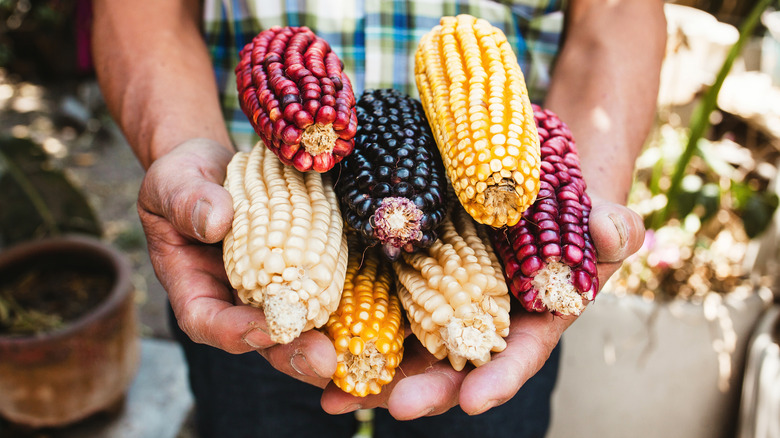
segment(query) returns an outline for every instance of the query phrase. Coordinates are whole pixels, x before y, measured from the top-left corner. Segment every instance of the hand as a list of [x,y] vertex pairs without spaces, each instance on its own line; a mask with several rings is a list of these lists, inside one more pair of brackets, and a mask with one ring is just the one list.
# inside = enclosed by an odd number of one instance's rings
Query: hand
[[[556,317],[548,313],[528,313],[513,302],[510,330],[505,350],[494,355],[491,361],[477,368],[468,367],[459,372],[452,369],[447,360],[437,361],[417,340],[407,339],[403,360],[394,380],[379,394],[361,398],[348,395],[331,384],[323,393],[322,406],[329,413],[342,413],[362,408],[385,407],[395,419],[404,420],[440,414],[457,405],[470,415],[479,414],[510,399],[528,379],[539,371],[558,342],[563,332],[577,319],[573,316]],[[622,260],[639,249],[645,236],[641,218],[635,213],[623,206],[594,198],[590,220],[590,229],[599,257],[599,278],[601,286],[618,269]]]
[[152,164],[143,181],[138,200],[138,211],[147,239],[150,257],[156,273],[169,298],[180,327],[193,341],[210,345],[232,353],[243,353],[255,350],[264,356],[275,368],[297,379],[322,387],[326,385],[335,371],[336,359],[335,349],[325,335],[316,331],[308,331],[290,344],[276,345],[268,336],[263,312],[259,309],[244,305],[239,305],[226,276],[222,258],[221,241],[231,227],[233,211],[231,195],[222,187],[227,165],[232,155],[225,147],[213,141],[204,139],[193,139],[184,142]]

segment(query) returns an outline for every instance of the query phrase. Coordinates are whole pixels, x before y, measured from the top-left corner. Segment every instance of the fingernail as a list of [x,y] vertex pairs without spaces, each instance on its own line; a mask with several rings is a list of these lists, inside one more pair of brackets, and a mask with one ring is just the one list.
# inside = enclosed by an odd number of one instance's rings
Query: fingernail
[[274,345],[269,336],[264,330],[253,322],[249,325],[253,326],[243,334],[241,340],[255,350],[268,348]]
[[468,412],[468,415],[478,415],[483,413],[494,407],[495,407],[502,403],[500,400],[490,400],[484,404],[480,409],[476,410],[477,411]]
[[421,414],[418,418],[425,417],[429,416],[433,414],[435,410],[435,407],[431,407]]
[[326,378],[320,375],[309,363],[304,353],[300,351],[296,351],[290,358],[290,364],[293,369],[300,374],[306,376],[313,377]]
[[628,239],[628,231],[625,223],[622,218],[617,215],[613,214],[609,214],[608,216],[612,222],[618,234],[620,242],[620,248],[622,251],[625,247]]
[[350,404],[343,408],[341,411],[337,412],[337,414],[343,414],[353,412],[358,410],[362,408],[362,404]]
[[209,217],[212,211],[212,205],[207,199],[199,199],[194,207],[192,217],[192,224],[198,238],[205,240]]

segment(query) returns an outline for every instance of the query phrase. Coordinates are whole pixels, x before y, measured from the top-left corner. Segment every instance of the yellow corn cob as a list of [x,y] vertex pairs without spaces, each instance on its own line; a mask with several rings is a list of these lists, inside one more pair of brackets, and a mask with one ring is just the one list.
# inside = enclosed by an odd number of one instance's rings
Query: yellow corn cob
[[412,331],[426,348],[438,359],[448,357],[454,369],[461,370],[469,360],[476,366],[489,362],[492,353],[501,351],[507,346],[504,338],[509,333],[509,318],[510,298],[499,261],[488,242],[484,229],[473,221],[462,208],[456,207],[440,228],[440,237],[426,250],[412,254],[404,253],[403,259],[393,263],[399,282],[398,295],[407,313]]
[[443,17],[438,25],[421,39],[416,53],[415,74],[418,90],[450,180],[461,203],[469,214],[478,222],[496,227],[517,224],[523,212],[533,203],[539,190],[540,168],[539,142],[532,109],[523,75],[514,53],[503,32],[486,21],[467,15]]
[[394,291],[394,277],[393,268],[380,253],[377,246],[363,250],[359,245],[357,235],[350,234],[348,238],[349,246],[349,258],[344,286],[338,309],[331,315],[326,326],[326,334],[333,340],[337,353],[337,368],[332,381],[345,392],[361,397],[371,394],[378,394],[383,386],[391,381],[402,358],[404,334],[401,306],[398,298]]
[[302,173],[284,164],[259,141],[250,153],[238,152],[229,164],[224,185],[233,196],[234,214],[232,228],[223,242],[223,261],[231,284],[237,291],[242,302],[263,308],[272,340],[278,343],[288,343],[306,330],[324,325],[338,304],[346,270],[347,256],[347,245],[336,197],[327,176],[314,172]]

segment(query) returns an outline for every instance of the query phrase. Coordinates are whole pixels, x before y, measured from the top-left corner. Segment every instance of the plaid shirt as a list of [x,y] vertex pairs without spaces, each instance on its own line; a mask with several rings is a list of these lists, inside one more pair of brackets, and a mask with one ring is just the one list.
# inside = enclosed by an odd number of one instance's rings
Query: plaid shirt
[[244,151],[257,141],[257,137],[238,103],[234,72],[239,50],[259,32],[274,25],[307,26],[326,40],[343,62],[357,96],[366,88],[395,88],[413,96],[418,96],[414,80],[414,55],[419,39],[439,22],[440,17],[467,13],[485,19],[503,30],[516,52],[533,101],[540,103],[548,86],[551,67],[558,50],[563,21],[561,12],[564,0],[505,0],[501,1],[479,0],[327,0],[204,0],[204,33],[213,61],[226,121],[236,146]]

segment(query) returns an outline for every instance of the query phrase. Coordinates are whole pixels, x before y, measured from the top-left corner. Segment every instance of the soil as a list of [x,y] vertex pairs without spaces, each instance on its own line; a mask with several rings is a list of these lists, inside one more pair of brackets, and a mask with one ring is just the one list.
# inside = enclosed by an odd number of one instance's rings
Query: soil
[[85,314],[106,299],[111,289],[113,278],[109,274],[69,268],[47,266],[28,269],[0,283],[0,335],[24,336],[37,334],[57,329]]

